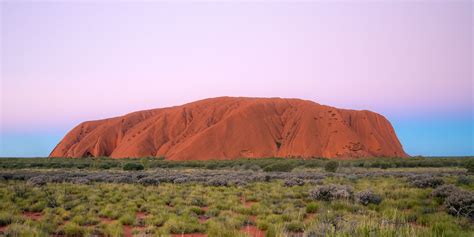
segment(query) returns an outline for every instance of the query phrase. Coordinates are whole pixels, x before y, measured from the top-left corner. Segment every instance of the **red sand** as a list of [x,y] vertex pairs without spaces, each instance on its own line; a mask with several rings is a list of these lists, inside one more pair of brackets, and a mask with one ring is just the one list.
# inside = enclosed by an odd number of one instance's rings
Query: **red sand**
[[254,204],[258,203],[259,202],[253,201],[246,201],[246,198],[243,196],[241,196],[240,200],[244,206],[245,208],[249,208]]
[[132,237],[133,235],[132,236],[132,231],[133,227],[129,225],[125,225],[123,226],[124,230],[124,237]]
[[200,217],[198,218],[200,223],[203,224],[207,221],[208,218],[206,216],[200,215],[202,216],[198,216]]
[[314,220],[315,214],[316,213],[310,213],[306,214],[304,221],[307,221],[308,222],[312,220],[313,218]]
[[193,233],[191,234],[175,234],[171,236],[173,237],[207,237],[207,234],[197,233]]
[[340,158],[371,157],[407,157],[389,121],[379,114],[365,110],[361,111],[342,109],[321,105],[311,101],[296,99],[228,97],[218,97],[173,107],[135,112],[118,117],[81,123],[66,135],[50,154],[51,157],[88,157],[109,156],[113,158],[163,156],[171,160],[198,160],[275,157],[297,157],[308,158],[317,157]]
[[252,205],[258,203],[253,201],[247,201],[249,202],[244,202],[244,207],[247,208],[251,208]]
[[137,212],[136,215],[137,218],[140,219],[145,219],[146,218],[148,214],[145,212]]
[[105,217],[101,217],[99,218],[102,223],[107,224],[111,223],[115,220]]
[[36,221],[36,220],[40,220],[43,216],[44,215],[40,212],[23,212],[22,214],[23,216]]
[[252,237],[265,237],[265,231],[260,230],[255,226],[249,225],[241,228],[240,231]]

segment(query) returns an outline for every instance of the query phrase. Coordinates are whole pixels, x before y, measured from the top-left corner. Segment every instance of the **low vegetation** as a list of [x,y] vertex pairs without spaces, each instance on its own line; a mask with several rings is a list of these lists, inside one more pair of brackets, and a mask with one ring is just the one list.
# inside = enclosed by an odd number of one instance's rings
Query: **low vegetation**
[[123,165],[123,170],[128,171],[144,170],[144,166],[142,164],[138,163],[127,163]]
[[[403,168],[359,166],[357,162],[368,164],[377,161],[340,161],[335,171],[325,169],[326,160],[317,160],[314,167],[304,160],[289,160],[295,164],[290,171],[286,170],[269,171],[264,164],[272,159],[246,164],[239,161],[198,163],[196,167],[181,166],[170,168],[151,165],[156,161],[134,160],[111,161],[111,167],[103,170],[101,162],[109,162],[108,158],[98,161],[96,165],[80,169],[76,167],[76,160],[65,159],[73,163],[69,168],[27,167],[29,162],[23,161],[13,169],[13,161],[1,161],[1,165],[8,164],[9,168],[0,168],[0,236],[185,236],[189,234],[200,234],[210,236],[467,236],[474,236],[474,190],[473,177],[463,165],[466,161],[459,161],[458,165],[442,167]],[[144,170],[125,169],[125,165],[131,163],[143,165]],[[38,161],[32,159],[30,164]]]
[[377,205],[381,203],[382,199],[380,195],[374,193],[370,190],[366,190],[368,191],[363,191],[358,193],[356,196],[357,201],[361,204],[365,206],[369,205],[370,204],[375,204]]
[[[198,161],[170,161],[163,158],[119,159],[113,159],[102,157],[97,158],[83,158],[79,159],[75,158],[31,158],[27,159],[21,158],[14,158],[0,159],[0,169],[59,169],[102,170],[115,169],[122,170],[129,163],[141,164],[145,169],[162,168],[179,168],[222,169],[263,170],[270,172],[277,171],[288,172],[296,168],[323,168],[329,163],[334,163],[334,161],[322,158],[304,159],[272,158],[250,159],[222,160]],[[433,158],[415,157],[413,158],[380,158],[349,160],[343,160],[337,161],[337,168],[357,167],[364,168],[378,168],[382,169],[393,168],[409,168],[432,167],[461,167],[465,168],[470,172],[474,172],[474,159],[466,157],[448,158]]]
[[330,172],[336,172],[338,168],[339,164],[337,161],[330,161],[326,163],[324,167],[325,169],[325,171]]

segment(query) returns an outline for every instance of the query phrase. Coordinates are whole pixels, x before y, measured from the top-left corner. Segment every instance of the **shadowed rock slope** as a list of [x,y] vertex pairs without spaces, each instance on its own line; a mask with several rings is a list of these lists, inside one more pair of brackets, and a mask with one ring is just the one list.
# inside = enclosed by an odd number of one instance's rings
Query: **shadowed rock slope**
[[389,121],[375,112],[339,109],[300,99],[221,97],[198,101],[180,106],[135,112],[119,117],[81,123],[66,135],[51,153],[49,157],[88,157],[109,156],[113,158],[163,156],[171,160],[197,160],[274,157],[300,157],[307,158],[316,157],[339,158],[407,156],[402,147]]

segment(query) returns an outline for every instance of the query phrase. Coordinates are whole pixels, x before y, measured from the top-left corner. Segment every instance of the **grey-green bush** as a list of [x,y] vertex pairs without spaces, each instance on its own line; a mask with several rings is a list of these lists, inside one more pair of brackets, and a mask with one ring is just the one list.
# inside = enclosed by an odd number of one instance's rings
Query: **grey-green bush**
[[325,168],[325,171],[330,172],[336,172],[338,168],[339,165],[338,162],[334,161],[330,161],[328,162],[327,162],[324,168]]

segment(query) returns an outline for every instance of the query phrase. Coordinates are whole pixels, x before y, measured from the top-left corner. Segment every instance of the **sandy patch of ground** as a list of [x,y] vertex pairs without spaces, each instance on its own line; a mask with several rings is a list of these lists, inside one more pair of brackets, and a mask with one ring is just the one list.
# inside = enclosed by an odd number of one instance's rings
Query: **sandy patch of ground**
[[0,226],[0,233],[3,233],[8,227],[8,225],[4,226]]
[[265,237],[265,231],[259,230],[256,226],[250,225],[249,225],[242,227],[240,230],[241,232],[246,234],[252,237]]
[[259,203],[255,201],[247,201],[245,197],[242,196],[240,200],[242,204],[243,204],[245,208],[249,208],[254,204]]
[[173,237],[207,237],[207,234],[197,233],[192,233],[190,234],[175,234],[171,236]]
[[99,217],[101,223],[108,224],[112,223],[114,220],[110,218],[104,217]]
[[304,222],[308,222],[314,219],[315,215],[315,213],[310,213],[306,214],[306,215],[304,219]]
[[144,219],[149,215],[145,212],[137,212],[136,215],[137,218],[140,219]]
[[21,214],[25,217],[36,221],[41,219],[43,216],[44,215],[40,212],[24,212]]
[[132,237],[133,235],[132,236],[132,231],[133,227],[129,225],[124,225],[123,227],[124,231],[123,234],[124,232],[124,237]]

